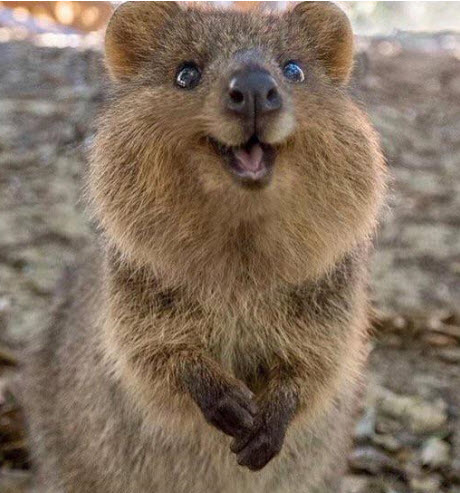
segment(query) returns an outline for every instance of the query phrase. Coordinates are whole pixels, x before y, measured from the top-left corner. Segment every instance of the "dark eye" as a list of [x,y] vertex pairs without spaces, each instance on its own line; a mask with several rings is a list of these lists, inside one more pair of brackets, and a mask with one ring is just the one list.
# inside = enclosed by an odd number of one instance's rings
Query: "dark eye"
[[201,77],[201,72],[197,65],[191,61],[180,66],[180,67],[177,73],[175,81],[177,86],[184,89],[192,89],[198,85],[200,81]]
[[300,82],[304,81],[305,78],[304,73],[299,64],[293,61],[289,61],[284,65],[283,69],[283,73],[284,75],[289,81],[294,82]]

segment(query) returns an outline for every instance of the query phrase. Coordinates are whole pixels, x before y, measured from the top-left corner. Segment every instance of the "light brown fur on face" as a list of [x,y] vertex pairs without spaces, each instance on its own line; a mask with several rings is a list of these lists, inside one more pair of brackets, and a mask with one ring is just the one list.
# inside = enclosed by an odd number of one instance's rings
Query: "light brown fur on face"
[[[243,270],[255,284],[282,281],[295,283],[321,274],[341,256],[372,231],[381,191],[380,178],[382,167],[377,142],[368,122],[341,87],[331,83],[323,66],[314,60],[313,40],[304,33],[301,18],[293,12],[270,22],[260,15],[251,16],[230,12],[202,13],[176,13],[171,26],[162,33],[162,49],[152,64],[140,68],[137,77],[120,87],[117,102],[106,112],[95,148],[90,185],[100,220],[122,252],[130,256],[132,261],[148,262],[161,278],[172,284],[187,284],[192,289],[220,290],[226,286],[232,291],[236,272]],[[255,194],[233,183],[207,140],[209,136],[227,144],[241,143],[250,137],[239,135],[242,131],[238,121],[224,116],[220,104],[222,81],[237,63],[233,53],[256,47],[263,54],[257,59],[277,77],[286,95],[287,107],[273,124],[282,129],[265,141],[277,144],[277,156],[273,179],[269,187]],[[184,60],[200,60],[205,67],[202,83],[193,92],[177,90],[172,85],[176,68]],[[307,74],[306,83],[296,86],[283,82],[279,60],[304,60]],[[226,248],[234,242],[255,243],[256,254],[244,265],[244,248]],[[276,21],[281,32],[266,27]],[[291,131],[284,137],[286,125]],[[179,192],[184,200],[176,200]]]
[[[345,87],[352,68],[352,32],[347,19],[337,7],[324,1],[300,4],[291,12],[271,14],[205,10],[164,2],[126,3],[115,12],[106,34],[106,62],[113,81],[113,96],[102,116],[91,156],[88,191],[100,229],[99,248],[94,249],[69,284],[64,301],[31,359],[26,397],[40,478],[46,491],[97,492],[284,492],[327,493],[337,488],[361,369],[365,358],[367,316],[366,269],[368,251],[384,189],[384,167],[376,136],[363,112],[352,102]],[[254,107],[229,111],[229,88],[242,72],[272,85],[283,104],[262,112],[261,95],[254,93]],[[263,180],[240,179],[225,159],[251,145],[263,149],[262,165],[272,165]],[[193,61],[201,71],[201,79],[194,89],[180,89],[174,82],[179,68]],[[306,79],[297,83],[287,80],[282,69],[292,59],[302,68]]]

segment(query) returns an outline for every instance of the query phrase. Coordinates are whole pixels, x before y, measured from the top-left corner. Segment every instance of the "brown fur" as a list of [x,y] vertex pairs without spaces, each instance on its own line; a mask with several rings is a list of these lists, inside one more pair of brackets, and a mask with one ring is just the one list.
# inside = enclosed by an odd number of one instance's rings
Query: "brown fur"
[[[206,11],[158,2],[125,4],[117,10],[108,28],[106,40],[107,63],[114,80],[114,95],[101,120],[91,159],[89,191],[101,232],[100,247],[91,252],[70,283],[65,299],[31,359],[26,397],[40,478],[46,491],[97,492],[226,493],[288,492],[327,493],[337,487],[347,444],[352,409],[365,356],[367,316],[366,261],[384,186],[384,169],[377,139],[368,121],[344,89],[352,65],[352,34],[346,17],[334,5],[322,2],[301,4],[291,13],[273,14]],[[284,99],[282,111],[263,122],[259,137],[276,148],[276,161],[271,183],[253,191],[232,180],[209,141],[210,136],[228,145],[239,145],[249,138],[239,121],[224,112],[220,101],[225,79],[250,57],[274,76]],[[191,91],[179,90],[172,85],[178,65],[194,59],[204,69],[201,84]],[[279,65],[293,58],[305,67],[306,81],[294,86],[284,80]]]

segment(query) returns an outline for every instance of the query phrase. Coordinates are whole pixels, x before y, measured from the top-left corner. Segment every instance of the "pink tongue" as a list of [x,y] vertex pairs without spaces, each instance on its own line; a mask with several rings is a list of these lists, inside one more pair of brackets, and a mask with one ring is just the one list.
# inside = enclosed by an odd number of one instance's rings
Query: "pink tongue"
[[234,154],[239,163],[240,166],[246,171],[256,172],[262,167],[263,151],[259,144],[254,144],[249,151],[249,152],[243,149],[236,150]]

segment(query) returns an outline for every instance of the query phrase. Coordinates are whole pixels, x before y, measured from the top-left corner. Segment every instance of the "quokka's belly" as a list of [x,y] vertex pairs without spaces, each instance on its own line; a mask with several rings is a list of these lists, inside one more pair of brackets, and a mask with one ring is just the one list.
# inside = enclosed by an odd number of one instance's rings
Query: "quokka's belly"
[[145,489],[145,491],[162,493],[331,493],[339,481],[345,464],[346,450],[348,446],[353,392],[341,399],[312,423],[302,415],[298,416],[289,429],[281,453],[260,472],[252,472],[237,465],[236,456],[230,452],[231,439],[216,431],[202,421],[197,422],[193,432],[177,429],[166,438],[160,433],[156,438],[152,436],[153,454],[149,460],[142,461],[146,464],[145,475],[146,481],[134,491],[142,493],[146,485],[155,484],[157,489]]

